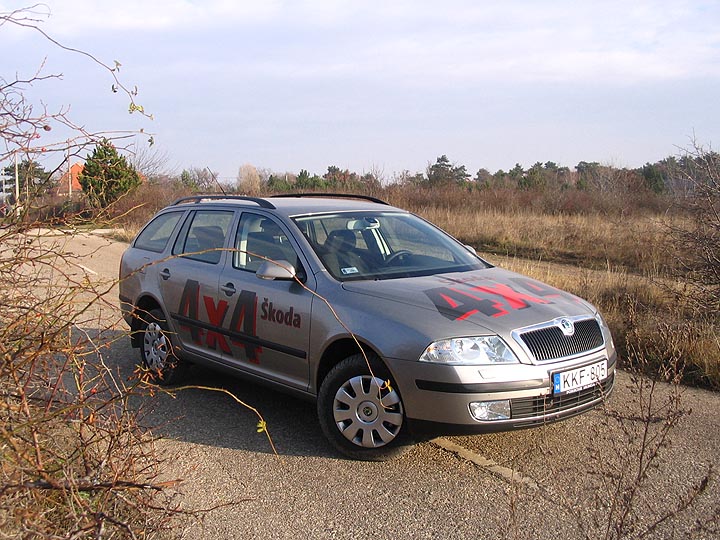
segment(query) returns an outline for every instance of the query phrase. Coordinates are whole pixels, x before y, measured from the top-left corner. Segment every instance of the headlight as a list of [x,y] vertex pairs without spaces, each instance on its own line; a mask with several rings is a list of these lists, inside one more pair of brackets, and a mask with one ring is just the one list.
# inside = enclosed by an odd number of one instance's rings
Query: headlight
[[429,345],[421,356],[419,361],[456,365],[478,365],[519,363],[516,356],[499,336],[481,336],[479,337],[472,337],[454,338],[435,342]]

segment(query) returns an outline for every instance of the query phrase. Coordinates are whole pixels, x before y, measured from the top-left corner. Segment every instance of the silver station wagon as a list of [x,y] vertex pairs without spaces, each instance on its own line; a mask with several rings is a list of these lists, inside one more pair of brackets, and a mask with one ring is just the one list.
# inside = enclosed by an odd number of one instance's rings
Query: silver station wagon
[[612,391],[617,357],[610,333],[598,310],[582,299],[535,280],[491,265],[476,255],[475,251],[416,215],[367,196],[302,194],[278,197],[200,196],[182,198],[162,210],[142,229],[122,257],[120,272],[120,297],[123,314],[142,361],[160,384],[175,384],[187,376],[189,363],[212,367],[316,401],[320,426],[331,444],[344,455],[357,459],[380,460],[395,456],[414,441],[438,434],[493,432],[535,426],[576,415],[597,405]]

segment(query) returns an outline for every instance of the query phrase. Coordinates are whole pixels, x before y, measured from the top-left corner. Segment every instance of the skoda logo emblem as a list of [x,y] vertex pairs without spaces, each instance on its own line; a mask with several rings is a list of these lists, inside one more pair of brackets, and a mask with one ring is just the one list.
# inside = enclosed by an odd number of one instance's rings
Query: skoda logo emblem
[[564,335],[568,337],[574,335],[575,329],[573,322],[566,318],[564,318],[559,320],[559,326]]

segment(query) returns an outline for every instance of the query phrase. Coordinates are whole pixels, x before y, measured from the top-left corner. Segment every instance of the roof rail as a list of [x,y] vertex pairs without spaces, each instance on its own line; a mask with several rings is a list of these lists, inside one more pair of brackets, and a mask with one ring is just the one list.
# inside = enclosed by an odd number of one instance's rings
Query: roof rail
[[263,208],[270,209],[275,209],[276,207],[268,200],[261,198],[248,196],[230,195],[194,195],[180,198],[171,203],[171,206],[189,202],[199,203],[203,200],[240,200],[254,202]]
[[347,198],[360,199],[384,205],[390,205],[387,202],[371,196],[358,194],[338,193],[321,193],[311,192],[309,193],[298,193],[278,194],[270,196],[270,198],[291,197],[301,198],[304,197],[319,197],[342,198]]

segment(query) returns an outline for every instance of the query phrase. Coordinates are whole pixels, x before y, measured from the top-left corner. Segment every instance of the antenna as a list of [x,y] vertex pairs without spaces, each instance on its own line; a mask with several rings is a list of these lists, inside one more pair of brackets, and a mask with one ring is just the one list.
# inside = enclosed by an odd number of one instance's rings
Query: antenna
[[219,188],[223,195],[227,195],[225,191],[222,186],[217,179],[217,176],[212,172],[210,168],[206,166],[206,169],[209,173],[216,184]]

